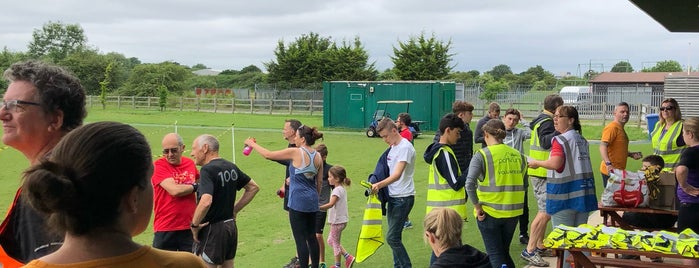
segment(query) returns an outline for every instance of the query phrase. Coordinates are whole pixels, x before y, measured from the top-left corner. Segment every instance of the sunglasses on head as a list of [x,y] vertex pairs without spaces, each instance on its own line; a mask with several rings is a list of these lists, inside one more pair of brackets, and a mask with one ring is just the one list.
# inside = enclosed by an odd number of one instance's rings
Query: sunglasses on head
[[179,148],[165,148],[167,149],[163,149],[163,151],[162,151],[164,155],[167,155],[169,153],[175,154],[179,152]]
[[663,106],[665,107],[660,107],[659,110],[662,111],[671,111],[675,108],[672,106]]

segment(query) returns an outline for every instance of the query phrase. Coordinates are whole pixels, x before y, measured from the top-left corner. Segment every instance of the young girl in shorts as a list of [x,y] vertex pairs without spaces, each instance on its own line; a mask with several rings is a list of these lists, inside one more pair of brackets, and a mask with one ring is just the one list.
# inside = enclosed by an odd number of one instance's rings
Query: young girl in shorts
[[350,186],[351,180],[346,175],[346,170],[341,166],[338,165],[331,167],[328,173],[328,183],[334,187],[331,194],[330,200],[327,204],[320,206],[320,210],[325,210],[330,209],[328,213],[328,221],[331,227],[327,242],[333,249],[335,263],[333,268],[341,268],[341,257],[345,257],[345,265],[347,268],[351,267],[354,261],[355,257],[349,254],[340,244],[342,231],[345,229],[348,219],[347,193],[344,186]]

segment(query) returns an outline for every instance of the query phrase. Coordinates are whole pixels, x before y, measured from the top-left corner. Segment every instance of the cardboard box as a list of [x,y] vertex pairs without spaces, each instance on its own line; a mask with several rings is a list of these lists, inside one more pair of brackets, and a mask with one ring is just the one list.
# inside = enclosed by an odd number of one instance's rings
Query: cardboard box
[[660,183],[660,191],[657,196],[657,199],[650,199],[649,206],[652,208],[656,209],[675,210],[676,190],[676,181],[674,173],[667,173],[665,172],[660,174],[659,185]]

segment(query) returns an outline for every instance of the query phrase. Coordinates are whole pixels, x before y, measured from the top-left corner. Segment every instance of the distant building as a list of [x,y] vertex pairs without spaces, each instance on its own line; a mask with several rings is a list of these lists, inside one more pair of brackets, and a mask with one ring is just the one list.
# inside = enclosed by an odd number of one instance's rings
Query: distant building
[[201,70],[192,71],[193,74],[200,76],[215,76],[221,73],[222,72],[217,70],[211,69],[199,69]]
[[675,98],[680,104],[683,114],[693,111],[699,114],[699,109],[688,109],[684,107],[699,107],[699,72],[692,72],[688,74],[687,72],[636,72],[628,73],[604,72],[599,74],[589,81],[593,92],[594,103],[602,103],[613,104],[624,101],[632,105],[639,104],[649,105],[653,108],[649,113],[657,112],[657,108],[662,100],[666,98]]

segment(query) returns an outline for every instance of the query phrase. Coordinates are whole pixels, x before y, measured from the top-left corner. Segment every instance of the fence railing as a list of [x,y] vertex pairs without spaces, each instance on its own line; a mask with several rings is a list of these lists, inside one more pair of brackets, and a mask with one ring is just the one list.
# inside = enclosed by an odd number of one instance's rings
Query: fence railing
[[[300,100],[260,99],[217,98],[169,97],[165,106],[165,110],[194,111],[224,113],[279,114],[298,114],[321,115],[323,111],[323,100]],[[105,108],[114,109],[160,110],[159,97],[115,96],[107,96],[105,103]],[[103,107],[98,96],[87,96],[87,107]]]

